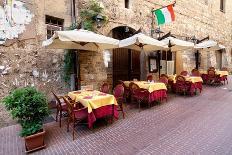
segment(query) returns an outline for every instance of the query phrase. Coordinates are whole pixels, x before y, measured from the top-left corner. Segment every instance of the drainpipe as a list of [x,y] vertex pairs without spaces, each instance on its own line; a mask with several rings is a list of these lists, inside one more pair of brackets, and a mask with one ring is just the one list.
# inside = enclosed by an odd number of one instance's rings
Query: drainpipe
[[76,1],[75,0],[71,0],[71,21],[72,23],[76,23]]

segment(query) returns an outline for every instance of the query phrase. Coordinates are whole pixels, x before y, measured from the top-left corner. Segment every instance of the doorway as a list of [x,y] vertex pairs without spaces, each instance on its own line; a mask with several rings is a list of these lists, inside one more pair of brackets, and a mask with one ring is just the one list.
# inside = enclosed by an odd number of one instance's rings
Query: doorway
[[[113,49],[113,87],[114,85],[115,87],[119,80],[128,81],[126,80],[140,79],[140,51],[136,51],[124,48],[119,48],[117,49]],[[136,32],[133,29],[125,26],[121,26],[121,27],[114,28],[112,31],[113,35],[113,38],[121,40],[129,37],[133,35]]]
[[216,67],[217,69],[221,69],[222,67],[222,50],[218,50],[220,51],[215,51],[216,53]]

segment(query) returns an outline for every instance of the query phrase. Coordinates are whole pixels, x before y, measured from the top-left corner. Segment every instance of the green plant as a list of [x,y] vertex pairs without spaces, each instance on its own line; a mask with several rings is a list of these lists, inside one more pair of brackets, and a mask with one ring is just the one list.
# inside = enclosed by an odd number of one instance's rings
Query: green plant
[[103,19],[103,21],[101,22],[105,23],[107,21],[107,17],[103,15],[103,12],[104,10],[97,1],[93,0],[91,0],[88,7],[86,9],[82,9],[80,12],[80,15],[84,29],[92,31],[94,31],[94,28],[96,20],[95,19],[97,15],[102,15]]
[[49,114],[48,103],[46,98],[44,94],[38,91],[33,87],[26,87],[24,88],[20,88],[16,89],[3,99],[3,103],[5,104],[7,111],[8,109],[15,120],[16,118],[18,122],[22,127],[22,129],[20,133],[21,136],[28,136],[38,132],[38,131],[42,129],[43,121]]
[[63,72],[64,70],[63,78],[67,85],[70,85],[70,81],[71,75],[74,71],[73,72],[74,66],[74,54],[72,50],[66,50],[64,57],[64,61]]

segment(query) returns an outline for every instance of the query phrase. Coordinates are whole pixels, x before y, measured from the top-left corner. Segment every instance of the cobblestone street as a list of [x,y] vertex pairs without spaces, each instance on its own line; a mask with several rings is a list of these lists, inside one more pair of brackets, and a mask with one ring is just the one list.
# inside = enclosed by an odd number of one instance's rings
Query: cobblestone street
[[[58,123],[54,122],[48,123],[44,126],[47,132],[46,139],[47,148],[43,150],[33,153],[36,154],[102,154],[120,154],[124,155],[137,154],[198,154],[206,155],[219,154],[232,154],[232,101],[232,91],[229,90],[230,85],[217,87],[213,87],[205,86],[202,94],[192,97],[188,97],[170,95],[167,102],[154,106],[150,109],[145,109],[138,113],[138,107],[127,107],[126,116],[125,120],[121,118],[112,124],[106,125],[102,125],[92,130],[92,131],[85,127],[78,127],[75,141],[72,141],[72,134],[66,132],[66,119],[62,123],[62,128],[59,128]],[[17,135],[20,128],[17,124],[0,129],[0,155],[11,155],[24,154],[24,140]]]

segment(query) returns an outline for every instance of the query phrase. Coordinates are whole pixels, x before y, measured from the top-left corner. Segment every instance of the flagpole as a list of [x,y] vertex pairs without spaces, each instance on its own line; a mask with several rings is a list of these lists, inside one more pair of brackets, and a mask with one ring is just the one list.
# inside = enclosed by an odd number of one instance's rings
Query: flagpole
[[163,6],[157,9],[151,11],[153,12],[157,10],[159,10],[168,6],[173,5],[173,8],[175,6],[176,2],[175,0],[174,3],[170,4],[166,6]]
[[[151,37],[153,37],[154,29],[154,14],[152,10],[151,12],[152,17],[151,30]],[[151,9],[154,10],[154,8]]]

